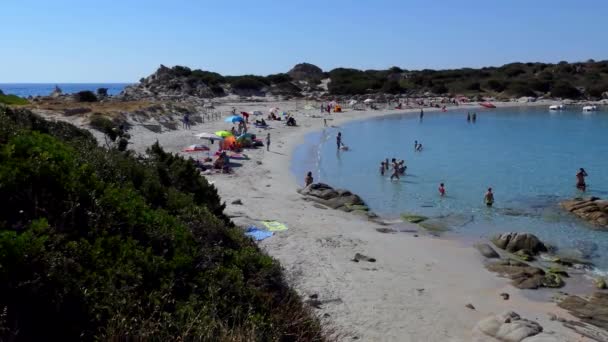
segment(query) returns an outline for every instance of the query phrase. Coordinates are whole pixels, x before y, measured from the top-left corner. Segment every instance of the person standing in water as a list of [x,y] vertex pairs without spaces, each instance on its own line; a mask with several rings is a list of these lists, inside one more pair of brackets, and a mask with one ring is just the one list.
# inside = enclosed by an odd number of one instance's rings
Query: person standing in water
[[421,107],[420,114],[420,120],[422,120],[424,115],[423,107],[422,109]]
[[309,171],[306,176],[305,179],[305,186],[307,187],[312,184],[314,179],[313,180],[312,174],[313,173]]
[[379,170],[381,175],[384,176],[385,172],[385,163],[386,162],[382,161],[380,167],[380,169]]
[[338,151],[342,145],[342,137],[341,132],[339,132],[336,139],[337,145]]
[[476,121],[476,113],[473,113],[472,116],[472,122],[475,123]]
[[385,164],[385,168],[388,172],[389,168],[389,160],[387,157],[385,160],[384,166]]
[[487,191],[484,197],[484,199],[486,206],[491,207],[493,207],[492,206],[494,202],[494,197],[491,186]]
[[467,114],[467,122],[470,122],[471,120],[471,116],[469,111]]
[[584,191],[586,190],[586,186],[585,177],[589,176],[588,175],[584,169],[585,168],[580,168],[576,175],[577,181],[576,187],[581,190]]
[[395,178],[398,180],[400,179],[398,174],[399,170],[399,167],[397,162],[395,161],[397,160],[393,158],[392,161],[393,172],[390,177],[391,181]]
[[414,148],[415,152],[418,148],[418,142],[419,141],[415,140]]
[[440,183],[440,185],[438,189],[439,193],[441,197],[444,197],[446,193],[444,185],[444,183]]
[[266,137],[266,141],[267,151],[269,151],[271,141],[270,134],[269,132]]

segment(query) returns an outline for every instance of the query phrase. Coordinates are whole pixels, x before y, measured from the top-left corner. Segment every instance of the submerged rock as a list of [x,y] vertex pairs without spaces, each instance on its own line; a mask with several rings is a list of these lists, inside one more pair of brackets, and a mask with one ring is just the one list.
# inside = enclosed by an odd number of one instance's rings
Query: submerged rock
[[580,218],[589,222],[603,229],[608,229],[608,200],[602,200],[596,197],[588,197],[590,198],[580,199],[581,198],[561,202],[560,204],[563,208],[579,217]]
[[546,252],[547,248],[536,236],[530,233],[525,233],[510,232],[506,233],[500,234],[490,240],[498,247],[512,253],[522,250],[530,255],[535,255],[541,252]]
[[429,218],[424,216],[412,214],[402,214],[401,216],[403,220],[412,223],[420,223],[427,220]]

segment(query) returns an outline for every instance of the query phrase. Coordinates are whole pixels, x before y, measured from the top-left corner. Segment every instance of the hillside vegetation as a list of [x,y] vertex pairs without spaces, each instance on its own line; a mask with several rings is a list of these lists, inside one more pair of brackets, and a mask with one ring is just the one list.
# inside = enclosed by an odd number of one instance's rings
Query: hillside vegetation
[[224,207],[214,187],[201,177],[192,162],[165,152],[157,145],[152,146],[144,158],[114,149],[99,148],[91,134],[66,123],[46,121],[28,111],[0,107],[0,222],[0,340],[43,340],[50,341],[89,340],[142,340],[273,341],[322,340],[319,322],[308,313],[295,293],[286,284],[279,265],[255,246],[223,213]]
[[256,95],[275,94],[295,96],[310,94],[322,95],[324,90],[318,87],[322,79],[329,79],[327,95],[355,95],[381,93],[420,96],[428,92],[436,95],[495,96],[501,98],[509,98],[526,96],[539,97],[600,99],[608,96],[608,61],[591,61],[575,63],[561,62],[557,64],[537,63],[512,63],[497,67],[488,67],[477,69],[466,68],[447,70],[406,70],[396,67],[385,70],[361,70],[345,68],[338,68],[325,72],[313,65],[305,63],[299,64],[286,73],[264,76],[249,75],[237,76],[223,76],[217,73],[199,70],[194,70],[181,66],[169,68],[162,66],[154,75],[141,80],[140,84],[128,91],[129,95],[136,95],[139,91],[146,93],[208,97],[223,96],[232,93],[242,95]]

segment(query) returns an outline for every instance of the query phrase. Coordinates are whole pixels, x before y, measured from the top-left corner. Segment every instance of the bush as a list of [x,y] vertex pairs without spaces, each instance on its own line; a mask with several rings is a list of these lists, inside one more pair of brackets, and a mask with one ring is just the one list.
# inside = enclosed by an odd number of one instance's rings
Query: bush
[[404,90],[401,86],[399,82],[395,80],[390,80],[392,81],[388,81],[382,86],[381,90],[383,93],[394,94],[400,94],[404,92]]
[[513,96],[517,97],[532,96],[537,96],[531,88],[530,85],[524,82],[519,81],[517,82],[513,82],[508,85],[506,89],[506,92]]
[[147,158],[137,158],[131,155],[98,147],[90,134],[73,127],[47,123],[29,112],[0,108],[0,197],[3,201],[0,211],[0,305],[3,311],[0,340],[47,340],[164,340],[303,341],[322,340],[319,322],[305,309],[296,294],[286,286],[279,264],[263,253],[225,217],[220,199],[214,187],[201,177],[193,162],[165,152],[157,144],[149,150]]
[[277,84],[291,82],[292,80],[291,76],[288,76],[290,75],[283,73],[279,73],[281,74],[268,75],[266,78],[270,84]]
[[602,98],[603,94],[603,93],[608,92],[608,83],[601,83],[603,84],[598,84],[591,86],[587,89],[587,92],[591,97],[596,98]]
[[262,82],[258,79],[249,77],[242,77],[244,78],[239,78],[233,81],[231,84],[234,89],[248,90],[252,90],[259,91],[263,89],[266,85],[266,84]]
[[580,97],[581,93],[575,88],[570,84],[564,81],[555,84],[551,89],[551,96],[560,98],[564,98],[575,99]]
[[449,91],[445,84],[441,83],[442,84],[436,84],[431,87],[431,92],[437,94],[444,94],[448,92]]
[[505,82],[494,79],[489,79],[486,84],[489,89],[493,91],[500,92],[504,91],[506,89],[506,85]]
[[94,102],[98,101],[98,99],[96,95],[91,91],[81,91],[77,93],[76,92],[75,97],[76,101],[81,102]]
[[21,97],[14,95],[6,95],[0,92],[0,104],[13,105],[24,105],[29,104],[29,101]]

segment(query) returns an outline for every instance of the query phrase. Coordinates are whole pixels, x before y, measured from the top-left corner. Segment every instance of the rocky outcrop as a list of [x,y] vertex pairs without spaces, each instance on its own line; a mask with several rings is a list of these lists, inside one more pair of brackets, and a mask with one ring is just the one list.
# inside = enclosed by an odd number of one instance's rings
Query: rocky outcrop
[[528,233],[522,233],[511,232],[500,234],[491,239],[491,240],[498,248],[514,253],[521,251],[530,255],[535,255],[541,252],[546,252],[547,248],[535,235]]
[[604,229],[608,229],[608,200],[602,200],[596,197],[590,197],[583,199],[580,198],[561,202],[560,205],[565,209],[584,220]]
[[[478,322],[474,328],[473,333],[473,341],[483,341],[524,342],[535,341],[529,338],[539,335],[543,330],[542,326],[536,322],[522,318],[515,312],[510,311],[501,314],[490,316]],[[538,341],[559,341],[557,340],[535,340]]]
[[211,98],[217,96],[212,89],[205,83],[199,80],[194,79],[188,76],[188,72],[183,72],[188,68],[179,67],[169,68],[163,65],[161,65],[156,72],[149,76],[140,80],[138,84],[132,85],[125,88],[121,94],[122,97],[128,99],[138,99],[152,97],[171,97],[171,98],[192,96],[203,98]]
[[556,288],[564,286],[564,282],[558,274],[552,273],[546,273],[543,269],[529,265],[529,264],[510,259],[505,259],[486,265],[486,268],[503,276],[512,280],[511,284],[516,287],[522,289],[537,289],[541,287]]
[[608,330],[608,293],[602,292],[596,292],[587,300],[577,296],[568,296],[557,305],[569,311],[574,316],[582,320],[582,321],[596,326]]
[[336,209],[348,212],[354,212],[352,211],[367,213],[369,209],[364,202],[358,195],[354,194],[347,190],[341,189],[335,189],[328,185],[323,183],[316,183],[297,191],[307,199],[324,205],[333,209]]
[[287,74],[291,76],[291,78],[297,81],[319,80],[323,78],[323,72],[321,68],[312,64],[308,63],[301,63],[294,66]]
[[489,258],[497,258],[501,257],[499,255],[489,244],[485,243],[480,243],[475,245],[475,247],[484,257]]

